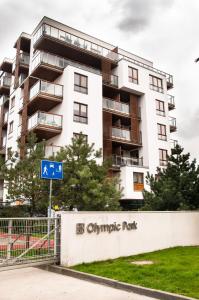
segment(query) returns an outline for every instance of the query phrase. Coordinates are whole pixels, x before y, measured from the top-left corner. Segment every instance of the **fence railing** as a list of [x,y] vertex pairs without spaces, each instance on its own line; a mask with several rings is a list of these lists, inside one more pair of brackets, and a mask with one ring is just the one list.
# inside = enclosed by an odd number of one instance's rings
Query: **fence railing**
[[118,166],[143,166],[143,158],[141,157],[142,158],[132,157],[126,157],[115,155],[113,155],[112,159],[113,165]]
[[0,267],[28,263],[50,261],[57,261],[59,258],[60,249],[59,251],[60,244],[59,242],[60,218],[0,218]]

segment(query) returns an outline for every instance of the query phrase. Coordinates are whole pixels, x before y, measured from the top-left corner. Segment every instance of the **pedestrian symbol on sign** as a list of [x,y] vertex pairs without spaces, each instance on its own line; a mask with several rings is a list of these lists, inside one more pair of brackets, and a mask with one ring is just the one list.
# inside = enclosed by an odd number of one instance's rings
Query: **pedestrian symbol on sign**
[[46,179],[55,179],[53,180],[59,179],[63,179],[63,163],[61,162],[50,161],[46,160],[42,160],[41,163],[41,178]]

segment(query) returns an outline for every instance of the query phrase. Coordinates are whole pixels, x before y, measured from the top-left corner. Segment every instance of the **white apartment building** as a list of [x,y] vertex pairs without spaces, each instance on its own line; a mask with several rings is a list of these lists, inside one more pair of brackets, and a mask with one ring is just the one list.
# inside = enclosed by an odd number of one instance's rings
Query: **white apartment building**
[[[35,29],[32,34],[21,33],[15,44],[16,54],[14,61],[6,58],[0,66],[1,73],[0,80],[0,100],[1,108],[0,131],[0,154],[6,157],[8,147],[18,151],[18,140],[25,144],[27,134],[31,131],[35,132],[39,140],[46,139],[46,156],[51,155],[60,149],[60,147],[71,143],[71,138],[76,134],[82,132],[87,138],[88,143],[94,143],[96,149],[103,148],[103,158],[112,158],[111,176],[120,175],[123,196],[120,203],[126,208],[136,208],[143,202],[142,190],[147,187],[145,179],[147,172],[155,174],[157,167],[164,167],[175,141],[171,141],[171,134],[176,131],[176,119],[170,116],[170,111],[175,108],[174,97],[167,92],[173,87],[173,77],[168,74],[153,67],[153,63],[147,60],[51,19],[44,17]],[[0,182],[0,198],[3,199],[3,182]]]

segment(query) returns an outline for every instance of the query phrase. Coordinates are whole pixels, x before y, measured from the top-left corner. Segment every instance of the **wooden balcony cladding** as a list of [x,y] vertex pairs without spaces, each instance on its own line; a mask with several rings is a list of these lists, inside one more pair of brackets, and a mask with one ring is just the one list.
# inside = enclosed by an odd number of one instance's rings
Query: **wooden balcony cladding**
[[30,90],[30,96],[28,104],[28,114],[30,115],[37,111],[38,110],[46,111],[46,112],[50,110],[54,107],[62,102],[63,98],[63,86],[61,85],[51,83],[46,81],[40,80],[35,83]]
[[7,73],[11,73],[12,71],[12,60],[8,58],[4,58],[3,62],[0,64],[0,71],[6,72]]
[[62,116],[60,115],[42,112],[38,110],[35,114],[28,119],[28,131],[32,131],[36,134],[38,141],[45,140],[47,140],[61,133],[62,129]]
[[142,183],[134,183],[134,191],[139,192],[143,191],[144,189],[144,184]]
[[140,138],[139,121],[141,117],[140,115],[139,104],[139,97],[136,95],[130,95],[130,105],[131,123],[131,127],[133,130],[131,132],[131,138],[134,143],[138,144],[142,143],[141,142]]
[[53,81],[59,76],[62,74],[64,69],[67,65],[67,64],[66,60],[62,57],[46,52],[41,51],[37,51],[33,59],[32,64],[32,69],[31,76],[32,76],[48,81]]
[[107,112],[103,112],[103,154],[104,158],[111,158],[112,156],[112,142],[110,134],[110,129],[112,126],[112,115]]

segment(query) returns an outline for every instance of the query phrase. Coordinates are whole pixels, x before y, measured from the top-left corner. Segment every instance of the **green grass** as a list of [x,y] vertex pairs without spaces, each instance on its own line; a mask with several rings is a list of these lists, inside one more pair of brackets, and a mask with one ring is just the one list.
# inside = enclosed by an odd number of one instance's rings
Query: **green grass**
[[[199,299],[199,247],[195,246],[196,247],[177,247],[149,253],[111,260],[87,264],[77,265],[73,269],[84,272],[93,274],[118,280],[124,282],[137,285],[183,295]],[[133,261],[138,261],[141,260],[151,260],[155,263],[152,265],[145,265],[140,266],[130,263]]]

